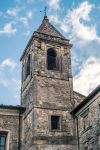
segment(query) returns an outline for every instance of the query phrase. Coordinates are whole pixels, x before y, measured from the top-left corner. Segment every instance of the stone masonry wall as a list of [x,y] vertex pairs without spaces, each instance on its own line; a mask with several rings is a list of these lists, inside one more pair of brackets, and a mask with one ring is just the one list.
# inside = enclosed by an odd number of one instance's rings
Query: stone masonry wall
[[[72,78],[71,73],[71,66],[70,49],[69,47],[65,45],[61,45],[58,43],[54,43],[49,41],[48,43],[41,41],[38,39],[33,39],[31,43],[27,49],[28,52],[23,59],[24,66],[25,68],[25,63],[27,62],[27,58],[30,53],[31,57],[31,74],[23,81],[22,82],[22,87],[21,104],[27,108],[26,110],[29,111],[32,107],[33,105],[43,103],[44,107],[48,102],[52,101],[51,103],[54,104],[54,103],[57,104],[54,101],[57,100],[59,106],[61,105],[65,107],[66,106],[72,109],[73,105],[74,105],[73,96]],[[49,47],[54,47],[54,48],[57,52],[58,57],[59,61],[59,71],[57,71],[47,70],[47,51]],[[23,69],[21,74],[25,74],[25,69]],[[69,104],[69,105],[66,104],[70,103]],[[52,106],[55,107],[55,106],[56,105]],[[37,100],[38,98],[38,102]],[[63,98],[63,102],[62,100]]]
[[[63,43],[62,44],[58,42],[56,37],[54,37],[55,41],[50,36],[51,40],[46,40],[40,39],[40,36],[36,37],[38,38],[34,37],[33,38],[27,48],[27,52],[24,56],[22,61],[24,67],[27,63],[27,59],[29,54],[31,57],[31,72],[26,79],[22,81],[22,105],[26,107],[26,111],[23,118],[23,150],[66,150],[71,150],[75,149],[75,140],[73,134],[73,121],[71,117],[70,112],[72,109],[74,104],[73,97],[72,77],[71,68],[71,61],[70,50],[71,46],[68,42],[66,43],[67,44]],[[50,47],[56,50],[57,54],[57,58],[59,66],[59,70],[58,71],[54,70],[48,70],[47,67],[47,51]],[[61,127],[60,131],[54,131],[56,132],[50,130],[50,116],[53,115],[60,115],[61,117]],[[25,73],[25,67],[22,72],[23,76]],[[43,39],[46,35],[45,34],[41,36],[44,36]]]
[[[92,99],[91,100],[91,101],[84,106],[77,115],[78,117],[79,136],[79,140],[80,150],[84,150],[85,146],[88,146],[88,149],[91,150],[99,150],[100,148],[100,144],[99,146],[100,142],[100,92]],[[86,111],[88,111],[88,113],[89,119],[88,117],[89,126],[88,128],[84,130],[83,127],[83,116]]]
[[[73,122],[72,117],[68,112],[60,110],[52,109],[53,110],[48,109],[34,108],[24,119],[24,132],[23,136],[24,138],[23,143],[25,143],[23,146],[23,150],[44,150],[42,149],[47,150],[71,150],[75,149],[75,146],[76,142],[74,137],[73,136]],[[51,115],[59,115],[61,118],[61,129],[56,131],[51,130],[50,123],[51,123],[50,120]]]
[[[5,109],[0,109],[0,132],[7,132],[7,150],[18,150],[19,140],[19,114],[17,110]],[[21,133],[20,134],[21,136]]]
[[74,103],[74,107],[75,107],[81,103],[85,98],[86,96],[83,95],[75,91],[73,91]]
[[39,107],[53,108],[57,108],[62,109],[71,110],[72,106],[72,103],[70,89],[71,91],[69,81],[61,80],[53,78],[43,77],[39,76],[36,78],[37,82],[37,102]]
[[23,136],[22,141],[23,139],[23,143],[22,148],[23,146],[22,150],[26,150],[30,148],[31,146],[32,144],[33,146],[33,142],[34,130],[33,126],[34,120],[33,115],[33,111],[29,112],[31,113],[27,113],[29,114],[24,117],[23,118]]

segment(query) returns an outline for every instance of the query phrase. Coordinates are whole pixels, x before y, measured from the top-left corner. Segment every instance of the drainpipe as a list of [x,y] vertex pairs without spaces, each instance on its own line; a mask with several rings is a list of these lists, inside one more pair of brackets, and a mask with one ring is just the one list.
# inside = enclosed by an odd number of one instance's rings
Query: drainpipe
[[20,134],[21,130],[21,120],[20,119],[21,115],[21,111],[19,109],[19,119],[18,117],[19,121],[19,125],[18,138],[18,150],[21,150],[21,132]]
[[78,150],[80,150],[80,145],[79,140],[79,136],[78,123],[78,117],[76,117],[77,125],[77,138]]

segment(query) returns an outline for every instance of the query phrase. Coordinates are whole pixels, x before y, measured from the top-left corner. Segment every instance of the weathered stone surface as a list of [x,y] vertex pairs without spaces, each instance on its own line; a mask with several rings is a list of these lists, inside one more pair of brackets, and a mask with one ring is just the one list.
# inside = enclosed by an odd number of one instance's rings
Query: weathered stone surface
[[[20,123],[20,127],[19,126],[19,111],[15,110],[5,109],[0,109],[0,132],[6,132],[7,134],[7,150],[18,150],[19,148],[19,133],[20,129],[19,128],[23,128],[22,127]],[[20,138],[23,138],[21,136],[21,131],[20,133]],[[21,143],[21,139],[20,140]]]
[[75,91],[73,91],[74,103],[75,106],[73,107],[75,107],[81,103],[85,98],[86,96],[83,95]]
[[[100,92],[99,92],[87,103],[86,104],[83,108],[81,108],[79,112],[76,113],[78,114],[76,114],[78,118],[78,123],[79,139],[79,145],[81,150],[84,150],[86,145],[87,147],[88,145],[88,149],[91,150],[91,149],[95,150],[99,150],[100,148],[100,137],[99,139],[100,133]],[[89,124],[88,128],[84,129],[83,118],[83,117],[85,113],[88,113],[88,120],[87,120]]]
[[[71,55],[70,50],[72,46],[67,39],[54,28],[49,22],[46,15],[41,25],[39,28],[33,35],[26,47],[21,58],[22,62],[22,75],[21,98],[21,105],[25,107],[26,109],[25,113],[20,116],[19,109],[10,109],[6,105],[6,109],[1,109],[2,105],[0,108],[0,132],[7,132],[7,141],[6,150],[85,150],[88,145],[88,150],[100,150],[100,92],[92,97],[90,101],[85,104],[77,113],[71,115],[70,111],[74,108],[78,109],[78,106],[86,97],[74,91],[73,90],[73,84],[71,66]],[[47,52],[49,48],[53,48],[56,52],[56,59],[59,70],[47,70]],[[51,127],[51,116],[58,116],[59,120],[59,126],[55,131]],[[83,131],[83,117],[88,113],[89,118],[89,127]],[[27,65],[31,66],[30,67],[30,72],[27,76]],[[28,58],[30,58],[30,63],[28,64]],[[86,125],[88,122],[88,120],[86,120]]]
[[28,149],[31,150],[76,150],[76,147],[74,146],[66,145],[68,146],[62,145],[58,146],[60,145],[49,145],[43,144],[45,145],[34,145]]
[[70,99],[70,94],[69,81],[66,81],[53,78],[44,77],[38,76],[37,79],[37,90],[38,94],[37,97],[37,101],[38,105],[42,107],[42,106],[47,107],[48,107],[48,106],[52,108],[52,107],[54,108],[63,107],[67,109],[65,110],[71,110],[72,106]]
[[[73,133],[73,120],[70,114],[70,112],[74,106],[73,95],[72,79],[71,66],[70,50],[71,46],[69,43],[69,41],[61,37],[60,38],[61,34],[56,31],[48,22],[46,25],[46,27],[42,25],[41,30],[41,34],[40,32],[40,28],[38,32],[34,34],[34,37],[31,42],[28,46],[26,51],[27,51],[26,55],[24,54],[22,59],[24,64],[25,62],[26,64],[28,55],[32,56],[31,57],[31,75],[29,75],[26,79],[22,81],[22,105],[26,107],[27,108],[23,119],[23,149],[25,150],[34,149],[43,150],[50,149],[54,150],[61,149],[63,150],[68,149],[72,150],[75,149],[75,143],[76,145],[75,139]],[[54,70],[48,70],[47,67],[47,50],[50,48],[54,48],[56,51],[57,57],[57,61],[59,66],[59,70],[58,71]],[[52,131],[50,127],[51,123],[50,119],[51,115],[59,115],[61,119],[61,125],[60,130],[56,131]],[[52,34],[52,30],[55,30],[54,34],[56,34],[55,36],[50,34],[50,31]],[[23,76],[25,73],[25,69],[24,68],[22,72]],[[48,35],[42,32],[46,32],[48,31]],[[44,40],[46,35],[47,40]],[[59,39],[57,42],[57,38]]]

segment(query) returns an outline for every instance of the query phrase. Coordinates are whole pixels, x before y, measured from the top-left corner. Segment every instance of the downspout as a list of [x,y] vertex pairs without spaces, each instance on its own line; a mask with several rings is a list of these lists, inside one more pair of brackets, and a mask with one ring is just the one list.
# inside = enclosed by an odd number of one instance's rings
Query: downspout
[[19,109],[19,119],[18,117],[19,121],[19,125],[18,138],[18,150],[21,150],[21,132],[20,134],[21,130],[21,120],[20,119],[21,115],[21,111]]
[[77,138],[78,150],[80,150],[80,146],[79,137],[79,133],[78,126],[79,128],[78,121],[78,117],[76,117],[77,127]]

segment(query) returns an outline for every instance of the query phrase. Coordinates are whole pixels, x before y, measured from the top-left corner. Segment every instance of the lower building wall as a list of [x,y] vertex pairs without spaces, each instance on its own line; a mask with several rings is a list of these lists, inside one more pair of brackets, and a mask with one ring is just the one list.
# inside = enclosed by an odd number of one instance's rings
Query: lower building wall
[[82,108],[80,110],[77,114],[78,122],[78,126],[79,142],[79,150],[85,150],[87,148],[89,150],[100,150],[100,93],[99,93],[93,97],[94,98],[90,100],[92,101],[90,101]]
[[1,136],[5,136],[6,138],[6,143],[5,141],[6,149],[4,150],[19,150],[19,114],[17,110],[4,109],[0,109],[0,134]]
[[[73,134],[73,121],[71,115],[70,116],[69,112],[60,110],[54,110],[37,108],[33,108],[33,109],[28,115],[24,117],[23,124],[24,122],[23,133],[23,150],[31,150],[31,146],[34,145],[36,146],[33,148],[37,147],[37,149],[36,150],[56,150],[75,150],[76,139]],[[50,116],[52,115],[59,115],[60,117],[60,129],[56,130],[51,129],[51,121]]]

